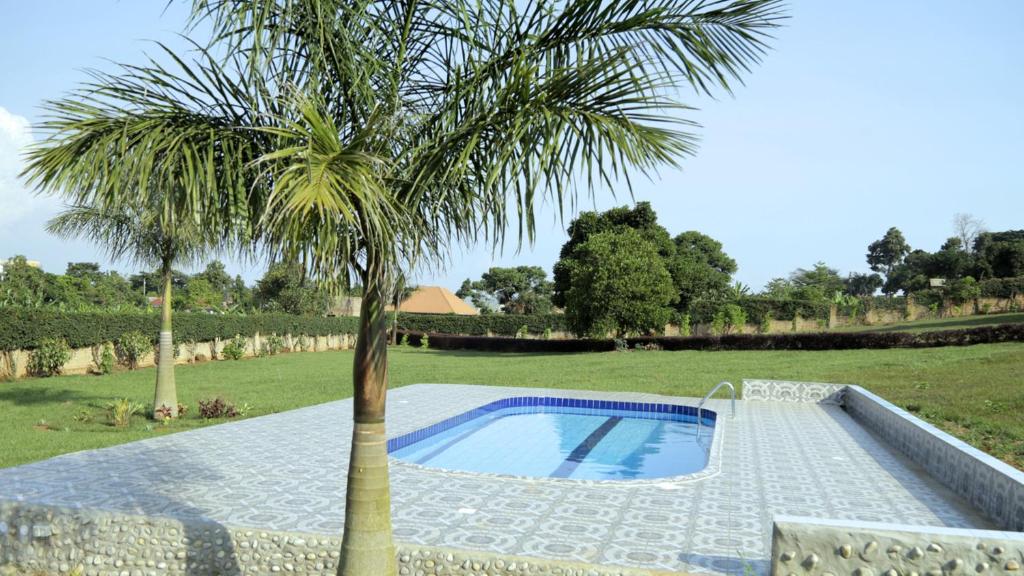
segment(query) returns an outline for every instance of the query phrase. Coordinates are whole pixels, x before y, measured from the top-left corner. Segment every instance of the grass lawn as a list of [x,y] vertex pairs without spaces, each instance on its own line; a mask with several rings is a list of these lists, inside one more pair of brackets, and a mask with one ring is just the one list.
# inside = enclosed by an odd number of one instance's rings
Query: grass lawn
[[955,318],[932,319],[903,322],[883,325],[865,326],[850,326],[830,329],[837,332],[862,331],[891,332],[899,331],[904,332],[918,332],[961,329],[995,325],[1024,323],[1024,313],[998,313],[1000,314],[979,315]]
[[[394,348],[390,357],[392,387],[420,383],[455,383],[647,392],[700,397],[717,381],[756,377],[860,384],[1021,469],[1024,464],[1024,343],[1008,343],[946,348],[809,352],[797,351],[679,352],[648,352],[569,354],[503,354]],[[103,376],[71,376],[0,383],[0,467],[12,466],[74,451],[96,448],[217,423],[197,417],[196,401],[220,395],[235,404],[251,404],[250,417],[351,396],[351,351],[288,354],[242,361],[223,361],[178,367],[176,374],[180,401],[191,407],[187,416],[166,426],[137,416],[130,429],[117,429],[106,424],[106,403],[123,396],[145,404],[152,403],[154,368]]]

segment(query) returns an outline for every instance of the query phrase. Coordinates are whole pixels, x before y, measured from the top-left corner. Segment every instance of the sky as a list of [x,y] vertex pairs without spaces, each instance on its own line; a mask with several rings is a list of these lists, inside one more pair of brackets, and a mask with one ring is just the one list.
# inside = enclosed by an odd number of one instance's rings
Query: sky
[[[695,229],[720,241],[739,266],[735,279],[759,290],[768,280],[823,261],[845,273],[867,270],[865,248],[893,225],[901,229],[912,247],[935,251],[951,233],[955,213],[968,213],[983,220],[988,230],[1024,229],[1024,38],[1019,33],[1024,3],[1018,0],[888,0],[852,1],[791,0],[788,21],[776,32],[771,51],[730,95],[681,94],[682,101],[699,109],[684,116],[700,123],[701,148],[678,169],[663,169],[655,178],[635,180],[633,189],[597,189],[576,207],[592,211],[649,200],[671,234]],[[52,272],[63,272],[68,261],[96,261],[126,272],[132,268],[108,262],[93,245],[49,237],[43,226],[61,207],[53,199],[35,196],[18,178],[21,149],[34,140],[32,124],[41,120],[40,103],[61,96],[86,78],[86,68],[113,69],[111,61],[139,63],[155,39],[182,50],[186,4],[160,1],[0,0],[0,161],[0,258],[22,253]],[[549,204],[539,211],[536,242],[517,251],[514,239],[499,253],[484,245],[457,249],[446,266],[417,270],[415,282],[457,288],[464,278],[477,278],[491,266],[539,265],[550,271],[566,238],[565,228],[573,214],[560,215]],[[252,282],[262,274],[262,266],[227,260],[229,269]]]

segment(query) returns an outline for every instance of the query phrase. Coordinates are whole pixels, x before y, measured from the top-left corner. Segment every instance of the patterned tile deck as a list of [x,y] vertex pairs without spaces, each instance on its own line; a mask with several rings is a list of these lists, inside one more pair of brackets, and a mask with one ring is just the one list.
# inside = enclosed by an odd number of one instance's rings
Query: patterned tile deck
[[[559,480],[504,479],[425,469],[395,461],[391,471],[395,538],[407,543],[489,550],[506,553],[675,570],[741,573],[745,564],[766,573],[773,514],[958,527],[992,527],[958,498],[855,423],[837,406],[772,402],[737,402],[737,417],[730,420],[726,401],[711,401],[709,407],[718,411],[722,445],[721,472],[711,478],[663,484],[598,484]],[[351,401],[340,401],[99,450],[70,454],[34,464],[0,470],[0,497],[65,506],[97,507],[141,514],[201,517],[232,525],[337,535],[342,529]],[[696,400],[631,393],[607,393],[452,385],[415,385],[390,392],[389,435],[400,435],[497,399],[521,394],[693,404]]]

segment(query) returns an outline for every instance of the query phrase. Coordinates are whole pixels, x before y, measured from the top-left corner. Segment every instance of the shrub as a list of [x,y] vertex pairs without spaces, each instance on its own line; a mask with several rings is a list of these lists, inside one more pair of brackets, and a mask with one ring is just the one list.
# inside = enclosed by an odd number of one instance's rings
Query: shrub
[[225,417],[232,418],[240,415],[234,406],[227,403],[220,397],[207,400],[199,400],[198,405],[199,415],[204,419],[213,419]]
[[550,327],[546,328],[545,327],[542,338],[546,340],[550,340],[552,337],[552,331]]
[[516,338],[524,338],[528,337],[529,330],[527,325],[523,324],[517,331],[515,335]]
[[121,398],[112,402],[107,405],[108,419],[112,426],[120,428],[126,428],[130,426],[132,416],[144,410],[144,406],[127,398]]
[[223,347],[221,354],[225,359],[234,360],[239,360],[243,358],[245,354],[246,340],[242,335],[237,335],[230,339]]
[[429,348],[429,335],[427,334],[423,334],[420,339],[420,348],[425,350]]
[[121,362],[131,370],[137,369],[145,354],[153,350],[153,344],[151,340],[139,331],[131,331],[124,334],[118,339],[117,346],[117,352]]
[[679,326],[680,336],[686,337],[692,335],[692,330],[691,315],[687,313],[681,315],[679,319]]
[[614,347],[615,351],[620,352],[629,352],[629,347],[627,341],[623,338],[616,338],[612,341],[614,342]]
[[725,328],[727,332],[736,331],[741,331],[745,325],[747,320],[747,314],[738,304],[727,304],[724,308],[724,312]]
[[284,348],[284,339],[276,334],[272,334],[263,338],[261,354],[271,356],[276,355],[282,352]]
[[113,344],[109,342],[103,344],[99,352],[98,357],[94,361],[96,365],[97,372],[100,374],[105,375],[112,373],[116,363],[116,358]]
[[771,313],[766,313],[761,320],[758,326],[758,332],[762,334],[766,334],[770,332],[771,326],[772,317]]
[[711,322],[710,331],[712,335],[721,335],[725,333],[726,327],[726,316],[724,310],[718,310],[714,315]]
[[50,376],[61,373],[63,366],[71,359],[71,350],[66,340],[58,338],[42,338],[35,349],[30,355],[27,368],[31,374],[39,376]]
[[409,347],[410,345],[409,334],[407,333],[403,335],[401,339],[400,344],[405,347]]

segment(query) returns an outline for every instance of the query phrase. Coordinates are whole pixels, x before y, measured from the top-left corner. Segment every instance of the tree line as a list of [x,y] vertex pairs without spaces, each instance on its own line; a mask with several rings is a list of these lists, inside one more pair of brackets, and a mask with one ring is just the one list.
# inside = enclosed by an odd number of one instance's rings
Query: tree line
[[457,295],[472,301],[483,313],[532,314],[564,310],[569,328],[579,335],[634,334],[659,333],[669,321],[682,324],[684,333],[691,322],[709,323],[721,332],[753,320],[762,324],[770,320],[773,312],[791,317],[798,304],[805,310],[826,310],[831,303],[864,310],[856,301],[870,299],[880,290],[888,296],[911,293],[962,302],[979,296],[978,280],[1024,277],[1024,231],[989,232],[971,215],[958,214],[954,219],[954,234],[935,252],[911,248],[898,228],[890,228],[883,237],[867,246],[866,262],[872,272],[852,272],[844,276],[822,261],[770,280],[759,293],[731,279],[738,266],[716,239],[694,230],[672,236],[657,220],[655,212],[647,201],[602,212],[583,212],[568,225],[568,238],[553,269],[553,280],[540,266],[492,267],[476,281],[465,279]]
[[[63,274],[50,273],[30,264],[24,256],[18,255],[6,260],[0,272],[0,307],[51,307],[66,311],[111,311],[144,309],[161,306],[163,273],[159,270],[142,271],[126,276],[114,270],[102,270],[97,262],[69,262]],[[198,273],[190,274],[171,268],[169,276],[172,289],[171,309],[178,311],[225,313],[285,313],[321,317],[329,312],[333,299],[329,292],[310,280],[298,263],[279,262],[269,265],[263,276],[249,287],[239,275],[231,276],[220,260],[212,260]],[[360,291],[357,286],[345,292],[356,295]]]

